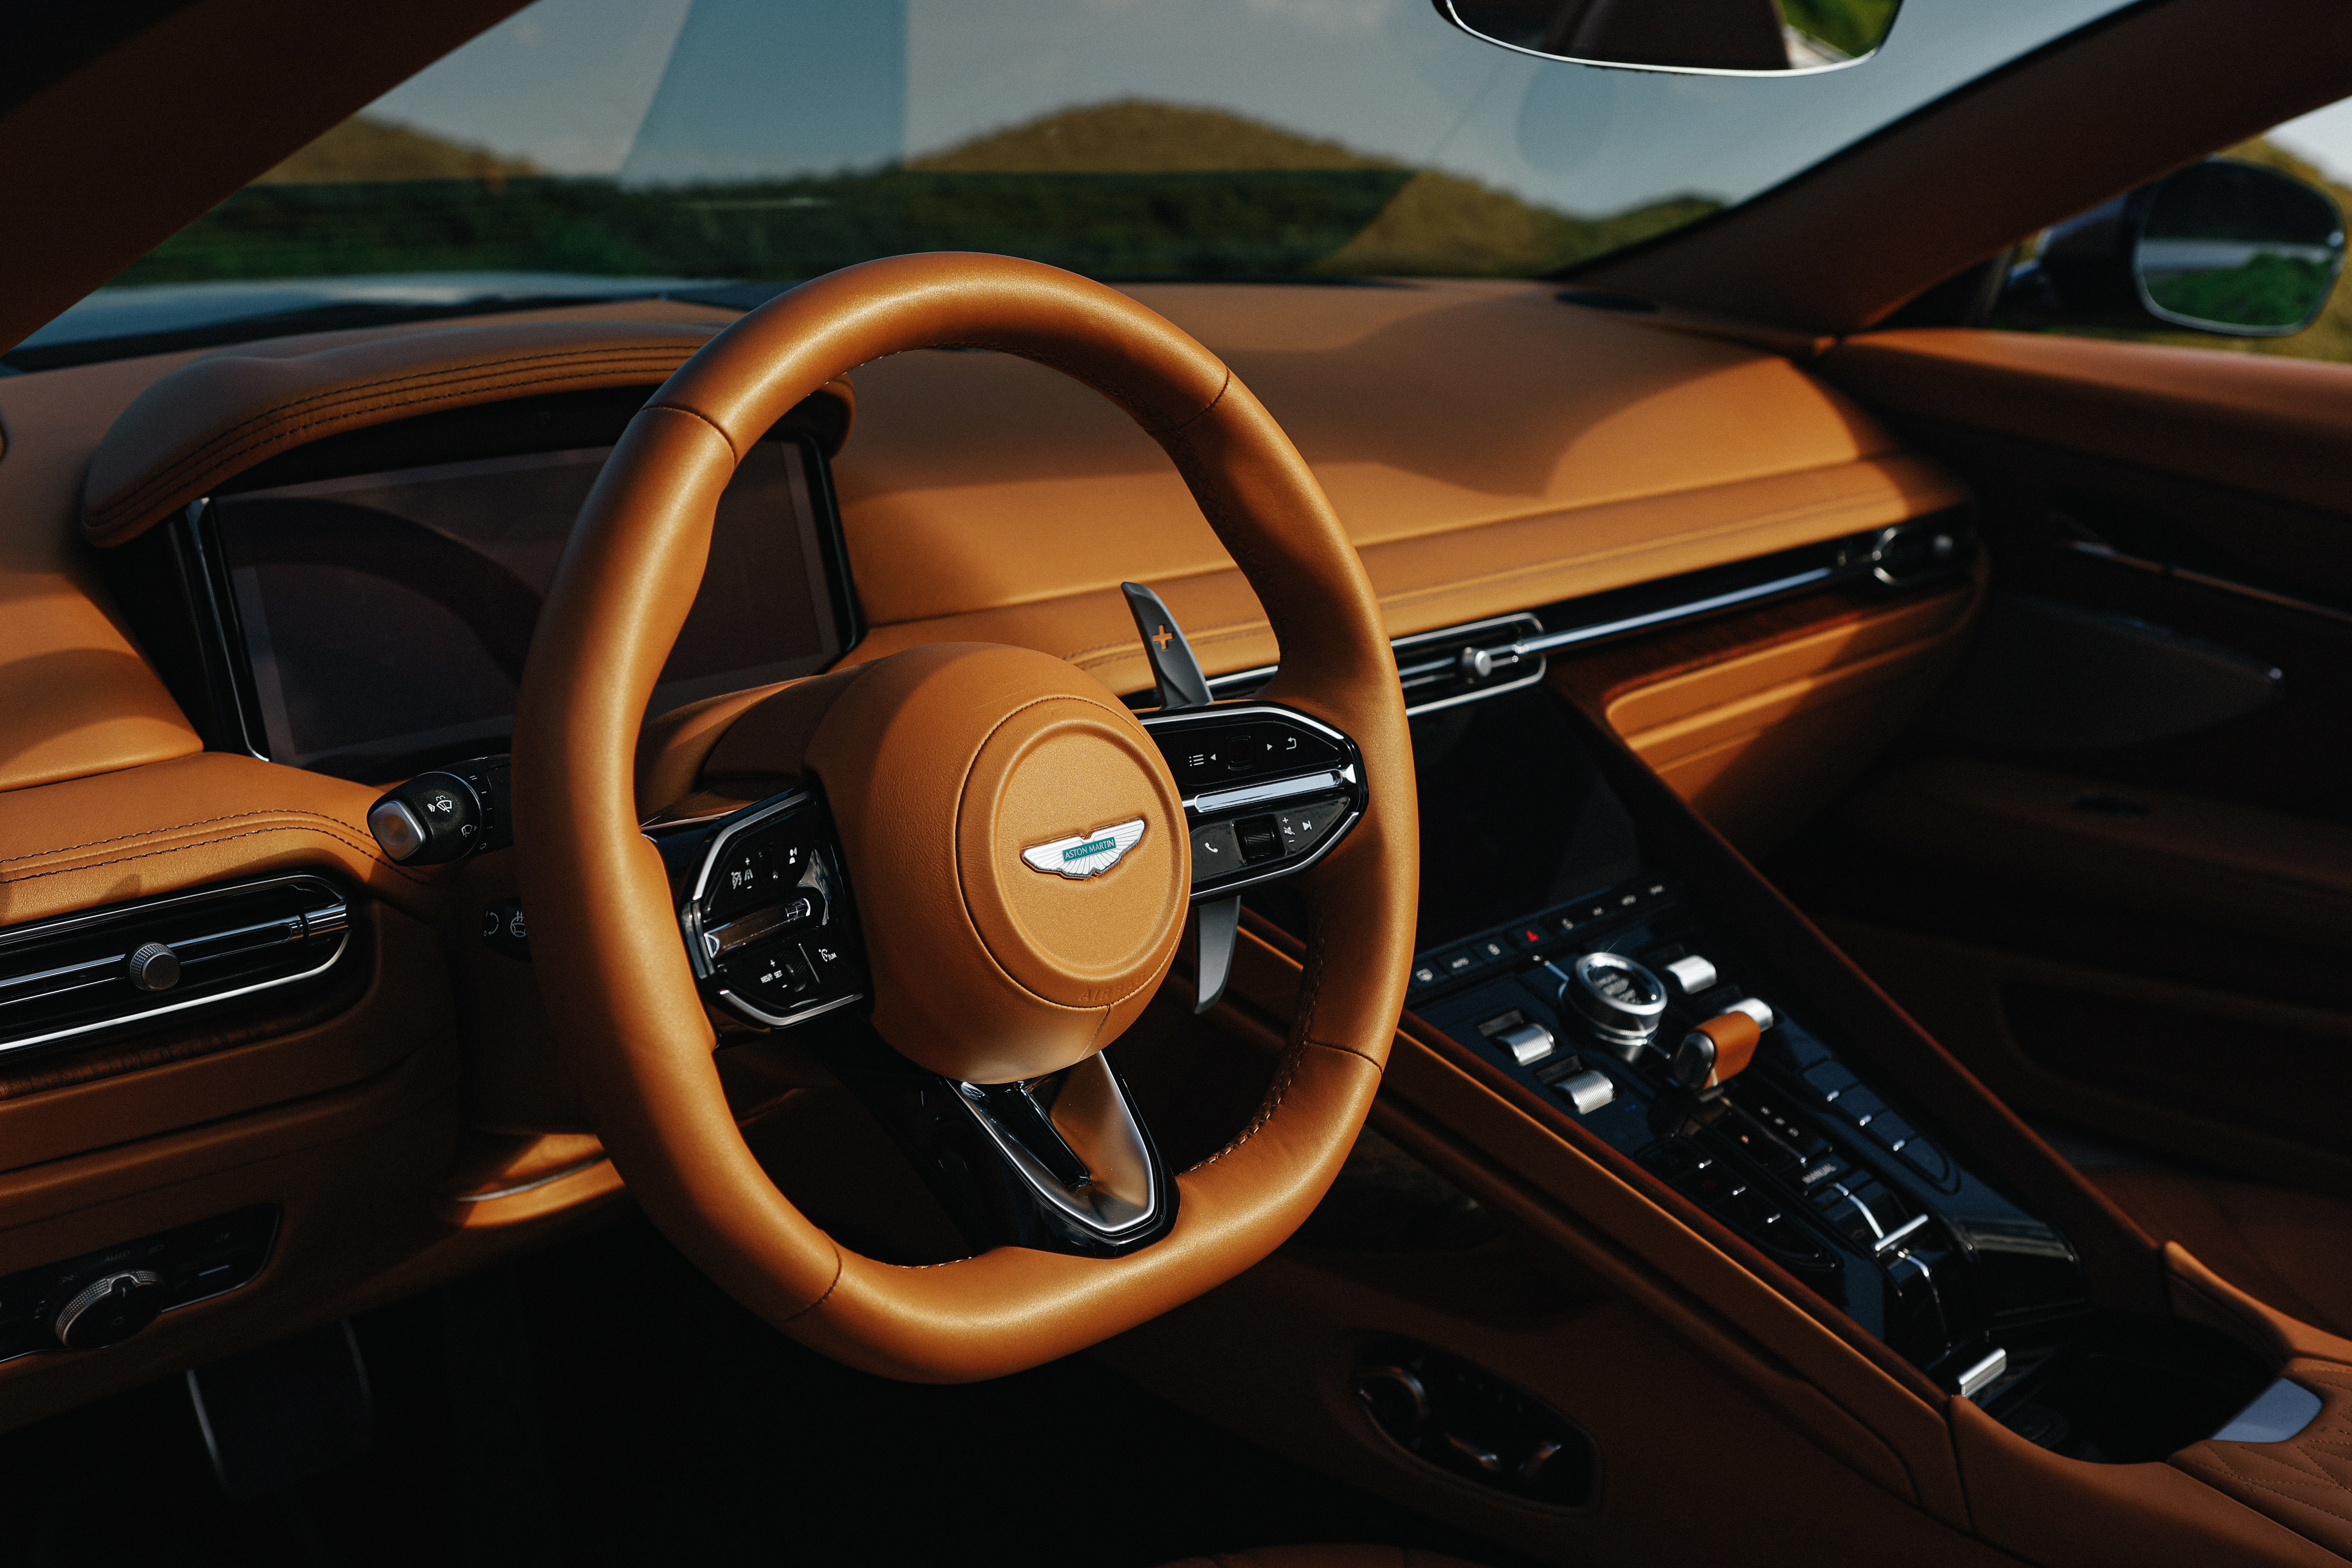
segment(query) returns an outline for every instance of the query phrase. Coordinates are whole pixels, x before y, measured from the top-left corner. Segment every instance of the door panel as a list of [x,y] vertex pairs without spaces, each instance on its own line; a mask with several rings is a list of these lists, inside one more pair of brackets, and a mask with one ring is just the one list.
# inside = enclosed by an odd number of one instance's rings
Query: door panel
[[[1778,857],[1775,875],[1907,1007],[2019,1107],[2218,1168],[2352,1194],[2340,1115],[2352,1092],[2352,367],[2057,337],[1939,331],[1885,333],[1834,351],[1824,369],[1958,468],[1977,491],[1995,593],[1988,638],[1946,698],[1851,792]],[[2093,654],[2060,637],[2005,636],[2006,604],[2107,638]]]

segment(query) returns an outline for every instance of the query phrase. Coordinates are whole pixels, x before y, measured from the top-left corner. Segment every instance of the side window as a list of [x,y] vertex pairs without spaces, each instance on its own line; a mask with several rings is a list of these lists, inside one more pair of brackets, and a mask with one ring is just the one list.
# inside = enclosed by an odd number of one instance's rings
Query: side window
[[[2263,135],[2213,154],[2215,159],[2289,175],[2333,203],[2334,236],[2326,234],[2330,219],[2320,201],[2307,198],[2301,226],[2272,210],[2260,247],[2235,242],[2250,236],[2242,202],[2231,212],[2206,211],[2188,226],[2199,237],[2169,239],[2168,248],[2191,255],[2236,249],[2232,266],[2195,274],[2142,271],[2143,289],[2130,289],[2126,272],[2112,269],[2103,281],[2095,260],[2103,248],[2128,246],[2142,234],[2142,253],[2162,265],[2167,248],[2158,230],[2197,203],[2176,187],[2106,205],[2032,237],[2012,258],[2009,283],[1987,324],[1996,327],[2125,339],[2210,350],[2352,363],[2352,289],[2334,277],[2346,216],[2352,214],[2352,98],[2273,128]],[[2140,305],[2148,300],[2191,315],[2226,315],[2246,323],[2299,322],[2331,280],[2334,286],[2308,324],[2273,335],[2232,336],[2149,321]],[[2233,184],[2224,172],[2207,170],[2208,192]],[[2266,184],[2263,191],[2293,205],[2296,195]]]

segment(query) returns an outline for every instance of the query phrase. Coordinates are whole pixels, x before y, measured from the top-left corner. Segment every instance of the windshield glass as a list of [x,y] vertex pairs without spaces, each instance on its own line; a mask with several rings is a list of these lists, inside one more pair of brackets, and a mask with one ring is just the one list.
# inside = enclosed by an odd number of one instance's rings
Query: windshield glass
[[1851,69],[1780,79],[1648,74],[1537,60],[1466,37],[1419,0],[541,0],[371,105],[187,227],[6,356],[20,370],[131,352],[509,303],[672,291],[728,281],[799,279],[876,256],[943,247],[1011,252],[1110,279],[1547,275],[1691,222],[1752,195],[1969,80],[2115,7],[2117,0],[1908,0],[1880,53]]

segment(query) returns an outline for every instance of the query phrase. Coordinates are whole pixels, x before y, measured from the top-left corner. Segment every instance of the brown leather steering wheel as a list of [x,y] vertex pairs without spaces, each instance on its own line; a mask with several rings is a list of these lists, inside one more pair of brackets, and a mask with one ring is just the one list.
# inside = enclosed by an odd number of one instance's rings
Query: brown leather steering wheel
[[[1396,667],[1363,566],[1307,467],[1270,415],[1214,355],[1159,315],[1115,290],[1051,268],[994,256],[943,254],[868,262],[797,288],[737,322],[680,368],[635,418],[588,500],[537,627],[517,713],[513,774],[522,881],[541,992],[572,1039],[592,1121],[644,1210],[721,1286],[789,1333],[845,1362],[887,1374],[938,1382],[994,1376],[1074,1352],[1181,1304],[1251,1266],[1287,1237],[1328,1186],[1368,1115],[1401,1007],[1412,945],[1418,869],[1413,765]],[[1016,353],[1085,382],[1122,407],[1166,449],[1264,605],[1283,649],[1279,676],[1261,696],[1351,737],[1362,766],[1362,816],[1297,882],[1313,912],[1297,1022],[1263,1106],[1223,1151],[1176,1176],[1173,1223],[1159,1239],[1118,1257],[1076,1256],[1007,1245],[930,1268],[887,1266],[838,1245],[777,1190],[747,1148],[730,1110],[662,857],[639,828],[632,777],[640,718],[703,576],[718,499],[754,439],[833,375],[893,352],[950,344]],[[1184,796],[1143,725],[1090,675],[1032,650],[965,644],[919,647],[827,679],[800,764],[828,797],[871,956],[874,1029],[908,1060],[963,1087],[1031,1079],[1090,1061],[1148,1003],[1176,952],[1192,880]],[[1141,823],[1133,849],[1101,876],[1040,875],[1039,843]]]

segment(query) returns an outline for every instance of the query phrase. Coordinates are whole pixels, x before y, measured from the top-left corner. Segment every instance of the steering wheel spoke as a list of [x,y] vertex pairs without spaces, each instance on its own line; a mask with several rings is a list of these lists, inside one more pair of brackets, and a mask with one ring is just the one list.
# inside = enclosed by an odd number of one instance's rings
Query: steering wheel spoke
[[826,1030],[819,1050],[828,1068],[877,1117],[944,1205],[975,1253],[1003,1245],[1085,1257],[1120,1257],[1161,1238],[1175,1221],[1178,1192],[1123,1079],[1103,1052],[1037,1079],[987,1085],[956,1081],[908,1061],[860,1018]]
[[746,1023],[766,1028],[789,1027],[867,1001],[871,984],[837,831],[821,794],[810,787],[796,787],[717,819],[651,830],[670,873],[681,932],[698,987],[709,1001]]
[[672,876],[681,934],[703,995],[718,1008],[763,1030],[784,1030],[827,1019],[811,1037],[826,1066],[877,1116],[977,1251],[1003,1244],[1084,1256],[1118,1256],[1159,1239],[1173,1222],[1176,1190],[1120,1077],[1101,1052],[1053,1074],[996,1085],[959,1081],[917,1065],[890,1047],[867,1016],[870,983],[836,827],[819,791],[798,786],[719,818],[652,831]]

